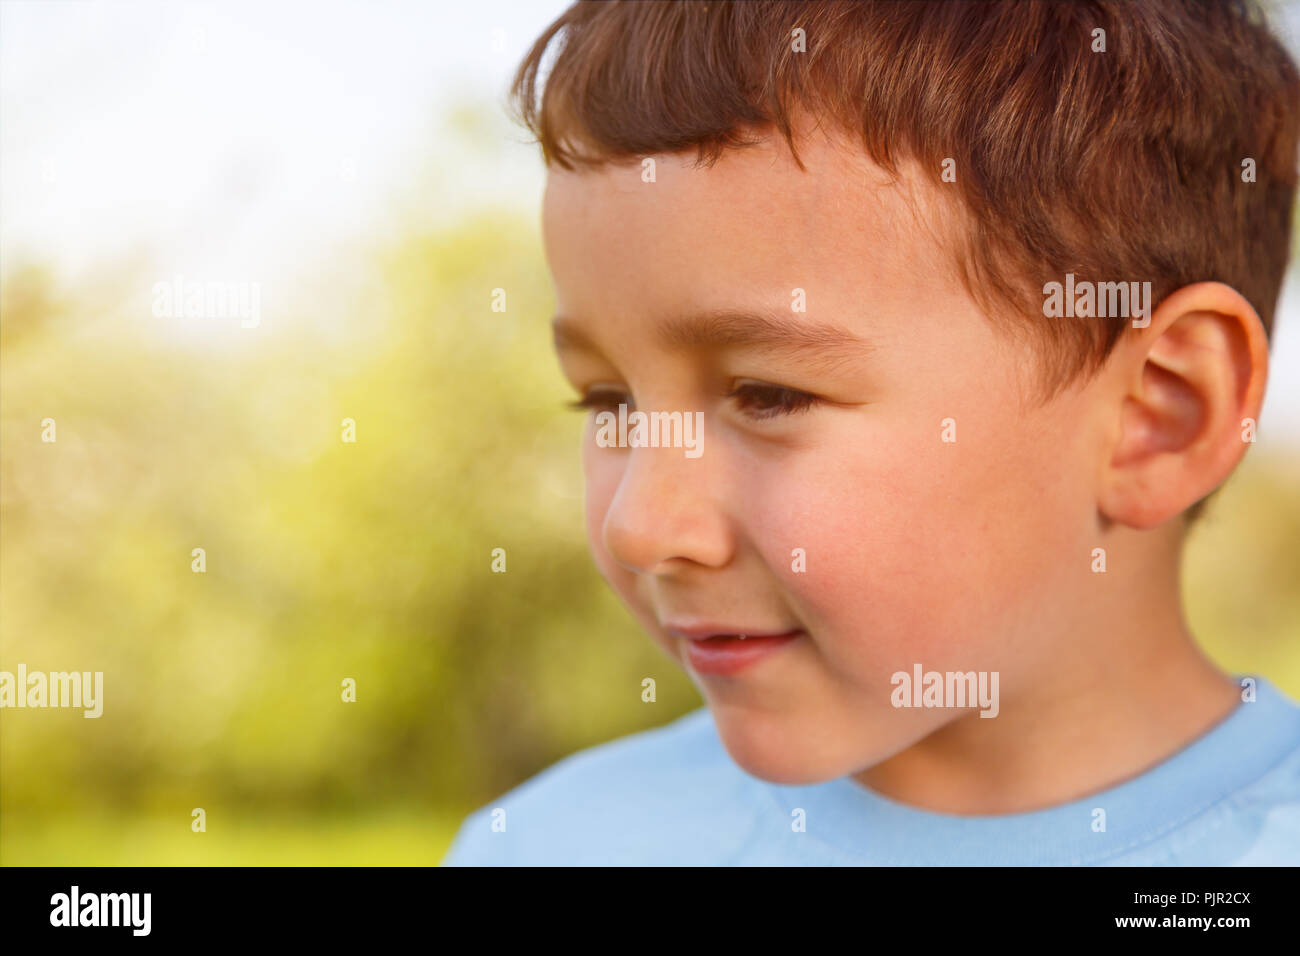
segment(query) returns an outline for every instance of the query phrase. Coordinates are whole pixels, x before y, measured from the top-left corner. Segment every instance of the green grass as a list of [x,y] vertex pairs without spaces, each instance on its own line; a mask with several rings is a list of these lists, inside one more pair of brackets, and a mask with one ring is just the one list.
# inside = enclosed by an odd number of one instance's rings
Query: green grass
[[175,818],[107,814],[47,817],[8,814],[0,823],[0,866],[269,866],[273,865],[306,866],[437,866],[448,848],[463,815],[398,808],[361,816],[339,815],[268,815],[246,816],[209,812],[206,833],[192,833],[188,814],[182,813]]

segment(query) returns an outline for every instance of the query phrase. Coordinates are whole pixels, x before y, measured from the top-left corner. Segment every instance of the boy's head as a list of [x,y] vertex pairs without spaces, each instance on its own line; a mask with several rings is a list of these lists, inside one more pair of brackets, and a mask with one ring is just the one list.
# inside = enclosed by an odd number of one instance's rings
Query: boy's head
[[[585,455],[589,538],[602,573],[661,645],[697,680],[732,756],[755,775],[786,782],[824,780],[875,765],[973,710],[895,708],[894,672],[998,672],[1003,703],[1057,700],[1063,683],[1099,679],[1114,653],[1156,654],[1143,637],[1178,619],[1178,558],[1185,519],[1237,466],[1263,398],[1268,330],[1287,257],[1297,135],[1297,71],[1281,47],[1238,3],[1005,3],[577,4],[542,36],[521,68],[515,94],[550,163],[543,232],[557,293],[556,344],[566,376],[593,408],[703,412],[703,451],[598,446],[589,427]],[[734,675],[700,673],[689,653],[704,633],[798,634]],[[543,56],[562,39],[539,99]]]

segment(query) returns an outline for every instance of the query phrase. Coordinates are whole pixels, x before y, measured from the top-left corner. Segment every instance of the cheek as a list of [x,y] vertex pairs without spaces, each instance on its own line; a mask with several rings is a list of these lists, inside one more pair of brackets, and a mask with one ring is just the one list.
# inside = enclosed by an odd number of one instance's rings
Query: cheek
[[[1062,502],[1073,490],[1059,485],[1062,449],[1028,436],[1014,405],[994,415],[986,405],[960,415],[956,443],[941,442],[940,416],[929,422],[859,424],[856,435],[840,434],[816,453],[806,454],[769,480],[752,483],[748,513],[765,516],[756,534],[768,565],[780,576],[795,610],[807,624],[830,669],[857,686],[887,687],[890,675],[918,663],[942,669],[1001,669],[1025,616],[1025,602],[1063,544],[1059,527]],[[792,548],[806,551],[806,571],[792,569]]]
[[[777,484],[755,483],[755,493],[767,499],[751,505],[751,513],[766,515],[764,528],[754,536],[763,543],[766,564],[780,576],[796,613],[805,622],[830,669],[856,686],[886,687],[902,653],[919,654],[942,628],[931,594],[941,582],[955,575],[950,552],[936,544],[929,517],[916,514],[911,505],[928,497],[926,484],[917,485],[913,457],[835,453],[834,467],[812,461],[784,471]],[[804,571],[797,570],[795,548],[802,549]]]

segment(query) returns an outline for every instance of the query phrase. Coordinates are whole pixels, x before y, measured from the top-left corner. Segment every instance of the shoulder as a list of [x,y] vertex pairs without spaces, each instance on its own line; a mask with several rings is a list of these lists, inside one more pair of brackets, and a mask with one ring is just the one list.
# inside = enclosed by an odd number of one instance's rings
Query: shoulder
[[766,798],[757,782],[743,773],[730,759],[717,737],[709,710],[702,708],[659,728],[630,735],[571,755],[469,816],[461,826],[443,865],[604,865],[612,863],[685,863],[696,860],[716,862],[742,845],[751,828],[756,802]]
[[1231,733],[1220,740],[1218,746],[1202,751],[1199,769],[1203,779],[1216,781],[1238,775],[1245,777],[1205,811],[1147,851],[1145,863],[1254,866],[1300,865],[1300,706],[1277,688],[1260,678],[1257,699],[1249,704]]
[[1300,865],[1300,745],[1298,745],[1255,784],[1234,795],[1230,807],[1240,821],[1245,849],[1234,862],[1239,865]]

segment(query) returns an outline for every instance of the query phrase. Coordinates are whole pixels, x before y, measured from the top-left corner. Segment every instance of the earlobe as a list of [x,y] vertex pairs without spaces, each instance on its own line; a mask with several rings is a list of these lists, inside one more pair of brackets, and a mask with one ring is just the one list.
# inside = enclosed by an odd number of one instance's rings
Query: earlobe
[[1103,473],[1099,507],[1105,518],[1140,529],[1151,528],[1182,513],[1225,481],[1243,457],[1242,420],[1257,420],[1267,376],[1268,346],[1264,326],[1253,308],[1238,292],[1217,281],[1186,286],[1165,299],[1152,316],[1149,327],[1134,332],[1117,346],[1112,362],[1117,383],[1119,425]]

